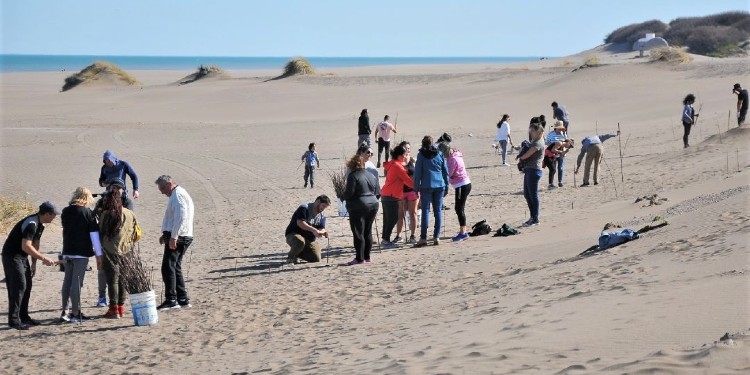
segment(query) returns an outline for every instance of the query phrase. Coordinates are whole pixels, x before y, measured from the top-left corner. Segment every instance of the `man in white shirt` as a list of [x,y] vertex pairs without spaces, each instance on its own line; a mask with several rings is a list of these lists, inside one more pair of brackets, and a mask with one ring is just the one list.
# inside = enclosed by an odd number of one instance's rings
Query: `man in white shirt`
[[385,161],[388,162],[390,157],[390,149],[391,133],[397,133],[396,127],[392,124],[388,122],[389,118],[389,115],[385,115],[384,120],[377,125],[375,133],[375,137],[378,142],[378,155],[377,168],[381,168],[381,155],[385,150]]
[[165,286],[165,300],[158,308],[159,310],[191,307],[183,277],[181,265],[183,257],[193,240],[193,226],[194,208],[192,199],[185,189],[179,186],[167,175],[162,175],[156,181],[159,191],[168,197],[168,202],[162,224],[162,230],[163,234],[159,242],[164,245],[164,249],[161,272]]

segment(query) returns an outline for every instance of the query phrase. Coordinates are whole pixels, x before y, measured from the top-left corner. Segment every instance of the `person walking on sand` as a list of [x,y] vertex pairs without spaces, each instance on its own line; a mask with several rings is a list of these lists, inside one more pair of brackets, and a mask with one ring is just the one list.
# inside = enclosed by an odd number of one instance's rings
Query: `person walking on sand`
[[320,195],[312,202],[303,204],[296,209],[286,229],[285,234],[286,242],[290,247],[286,263],[297,264],[299,258],[311,263],[315,263],[321,261],[321,249],[316,240],[317,238],[324,237],[328,238],[328,234],[326,230],[326,218],[323,213],[325,209],[329,207],[331,203],[330,199],[325,195]]
[[109,309],[102,317],[110,319],[118,319],[124,316],[125,311],[124,306],[127,293],[123,277],[122,262],[123,257],[130,256],[134,245],[134,235],[137,221],[133,212],[122,205],[121,195],[126,194],[123,188],[115,187],[105,195],[99,223],[99,232],[103,253],[103,267],[106,275],[109,298]]
[[449,182],[454,189],[455,197],[455,210],[459,223],[459,233],[452,239],[455,243],[469,238],[466,214],[465,213],[465,206],[472,187],[470,179],[465,167],[463,155],[459,150],[452,148],[446,144],[440,144],[440,151],[446,158],[448,170]]
[[527,151],[518,157],[524,162],[524,195],[530,214],[529,220],[522,224],[525,227],[540,225],[539,215],[540,209],[540,204],[538,192],[539,183],[543,174],[542,166],[543,154],[545,147],[542,139],[544,130],[539,124],[530,125],[529,132],[531,139],[530,145]]
[[418,154],[413,178],[414,182],[414,190],[420,192],[421,202],[421,225],[420,238],[414,247],[422,247],[427,245],[427,232],[429,224],[430,205],[432,205],[435,221],[433,235],[433,245],[439,245],[439,238],[443,217],[443,199],[448,193],[448,169],[446,161],[443,155],[434,145],[432,136],[425,136],[422,140],[422,146]]
[[510,117],[508,114],[504,114],[500,120],[497,125],[497,134],[495,138],[496,145],[495,147],[501,149],[502,161],[501,167],[508,167],[510,164],[507,163],[507,159],[508,143],[512,148],[512,139],[510,133],[510,123],[509,125]]
[[361,146],[364,142],[369,148],[371,145],[371,130],[369,116],[367,109],[363,109],[359,117],[358,122],[358,140],[357,147]]
[[737,95],[737,123],[739,127],[744,124],[748,110],[749,101],[748,98],[748,89],[743,89],[740,83],[736,83],[733,87],[733,93]]
[[545,138],[545,144],[547,148],[545,151],[545,164],[550,169],[549,178],[549,188],[550,190],[555,188],[554,181],[555,173],[557,172],[558,187],[563,187],[564,167],[565,156],[569,147],[562,147],[567,146],[571,145],[567,140],[567,136],[563,121],[557,120],[554,127]]
[[112,151],[106,150],[103,155],[103,164],[100,171],[99,184],[101,187],[105,187],[112,183],[112,181],[119,179],[122,182],[125,189],[125,193],[123,196],[125,207],[133,211],[133,202],[127,197],[126,176],[130,177],[133,187],[133,191],[132,195],[134,199],[139,199],[139,180],[136,173],[129,163],[123,160],[119,160]]
[[347,162],[347,167],[351,172],[347,177],[346,188],[342,198],[346,203],[346,207],[349,214],[350,227],[353,235],[353,243],[356,257],[345,265],[357,265],[371,262],[370,257],[372,246],[372,227],[377,214],[380,195],[380,189],[378,179],[365,169],[364,155],[356,154]]
[[551,104],[553,111],[553,119],[555,119],[563,122],[566,134],[568,132],[569,122],[569,114],[565,106],[558,104],[555,100]]
[[378,153],[377,168],[381,168],[381,156],[384,150],[385,152],[385,161],[389,160],[390,149],[391,133],[397,133],[397,128],[392,124],[388,120],[390,119],[389,115],[385,115],[383,121],[378,124],[375,133],[375,137],[378,142]]
[[[413,189],[413,182],[411,185],[403,184],[404,199],[400,202],[399,209],[399,220],[397,224],[397,233],[394,242],[398,243],[401,239],[400,235],[404,227],[404,222],[407,214],[409,217],[409,223],[410,236],[405,243],[416,243],[416,239],[415,234],[417,222],[417,215],[416,210],[419,199],[419,193]],[[416,160],[411,155],[411,144],[407,141],[402,141],[399,145],[405,149],[404,161],[402,164],[407,172],[409,179],[413,181]]]
[[[36,273],[37,260],[41,260],[45,266],[52,266],[58,263],[40,252],[40,240],[45,228],[45,224],[51,223],[60,212],[51,202],[47,201],[40,205],[37,213],[28,216],[16,223],[7,236],[2,249],[2,261],[8,298],[8,324],[10,328],[18,330],[28,330],[30,326],[36,326],[41,324],[29,316],[29,305],[32,287],[32,280]],[[29,255],[32,259],[31,265],[28,259]]]
[[688,94],[683,100],[682,123],[684,128],[683,143],[685,148],[689,148],[689,137],[691,129],[695,122],[699,114],[695,113],[695,110],[693,106],[697,98],[692,94]]
[[399,145],[394,148],[391,152],[391,160],[384,163],[384,169],[386,173],[386,178],[381,193],[381,198],[383,209],[383,216],[382,247],[387,249],[396,247],[396,244],[390,241],[392,232],[399,220],[399,213],[403,218],[403,211],[399,211],[399,205],[403,206],[402,202],[404,194],[404,187],[413,188],[413,181],[409,176],[403,164],[404,164],[406,151],[404,147]]
[[[96,256],[97,269],[103,268],[102,259],[102,250],[100,241],[99,228],[94,212],[89,208],[93,202],[93,197],[90,191],[84,187],[79,187],[73,194],[68,206],[62,210],[61,219],[63,234],[63,244],[61,258],[65,265],[64,269],[65,273],[61,291],[62,301],[62,313],[59,321],[81,322],[86,318],[81,311],[81,291],[86,271],[88,267],[90,257]],[[68,316],[67,309],[69,299],[71,304],[71,312]]]
[[305,165],[304,176],[303,176],[305,189],[308,185],[308,180],[309,178],[310,189],[314,188],[314,183],[315,167],[320,168],[320,162],[316,151],[316,147],[315,143],[310,143],[306,152],[302,155],[301,159]]
[[578,174],[584,156],[586,156],[585,168],[582,187],[586,187],[589,186],[589,177],[592,164],[594,169],[593,175],[594,185],[598,185],[598,177],[599,165],[604,153],[603,142],[613,137],[616,137],[620,135],[619,129],[616,133],[591,136],[584,138],[581,143],[581,148],[574,173]]
[[164,249],[161,269],[165,290],[165,300],[157,309],[191,308],[187,290],[182,272],[182,261],[186,252],[193,241],[193,230],[194,208],[193,202],[187,191],[173,180],[171,176],[161,175],[155,182],[160,192],[169,198],[162,223],[162,234],[159,243],[164,245]]

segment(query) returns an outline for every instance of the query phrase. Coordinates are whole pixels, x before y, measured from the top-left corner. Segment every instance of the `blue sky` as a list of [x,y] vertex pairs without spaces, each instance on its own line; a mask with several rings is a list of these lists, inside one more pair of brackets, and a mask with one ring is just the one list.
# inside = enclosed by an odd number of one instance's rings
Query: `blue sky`
[[626,0],[452,0],[388,0],[368,1],[346,0],[256,0],[120,0],[2,0],[2,54],[68,54],[188,56],[545,56],[561,56],[576,53],[600,44],[608,32],[626,24],[653,19],[668,21],[676,17],[705,15],[730,10],[748,10],[750,0]]

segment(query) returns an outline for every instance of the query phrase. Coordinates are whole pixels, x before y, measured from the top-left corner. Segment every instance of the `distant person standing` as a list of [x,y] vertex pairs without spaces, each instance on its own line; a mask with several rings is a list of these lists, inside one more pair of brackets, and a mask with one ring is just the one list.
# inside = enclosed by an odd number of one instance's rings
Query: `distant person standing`
[[696,97],[692,94],[688,94],[683,100],[682,123],[684,128],[683,143],[685,148],[689,148],[689,137],[691,129],[699,115],[700,114],[696,114],[693,105],[696,101]]
[[193,230],[194,208],[193,202],[187,191],[179,185],[168,175],[161,175],[155,182],[160,192],[168,197],[168,201],[162,224],[162,236],[159,241],[164,247],[161,271],[165,287],[165,300],[157,309],[187,308],[192,307],[189,301],[187,290],[182,272],[182,260],[193,240]]
[[748,105],[750,104],[748,98],[748,90],[741,87],[740,83],[736,83],[733,88],[733,92],[738,96],[737,105],[737,122],[739,127],[744,124],[748,110]]
[[448,193],[448,187],[449,181],[447,164],[443,154],[435,147],[432,136],[425,136],[422,141],[422,146],[418,154],[413,178],[414,182],[414,190],[420,192],[421,202],[421,219],[420,238],[414,247],[422,247],[427,245],[427,232],[429,223],[430,205],[434,214],[435,222],[433,234],[433,241],[434,245],[439,245],[439,238],[443,217],[443,199]]
[[610,138],[620,136],[620,132],[618,129],[617,133],[592,136],[584,138],[581,143],[581,150],[577,160],[577,164],[574,173],[577,174],[580,168],[584,156],[586,156],[585,168],[582,187],[589,186],[589,177],[592,164],[593,162],[594,170],[593,178],[594,182],[594,185],[598,185],[598,174],[599,164],[603,156],[604,151],[603,146],[603,142]]
[[[54,261],[40,252],[40,240],[46,225],[51,223],[60,212],[50,201],[41,204],[37,213],[26,217],[15,224],[7,236],[2,249],[2,260],[8,296],[8,324],[11,328],[19,330],[28,330],[30,326],[35,326],[41,324],[29,316],[29,304],[32,286],[32,279],[36,273],[36,266],[37,260],[41,260],[44,265],[49,266],[56,265]],[[28,258],[29,254],[33,258],[30,265]]]
[[569,126],[569,114],[565,106],[558,104],[555,100],[551,104],[553,111],[553,119],[559,120],[563,122],[565,129],[566,134]]
[[509,142],[512,148],[512,139],[510,133],[510,123],[509,125],[510,117],[508,114],[504,114],[501,119],[497,126],[497,134],[495,138],[496,146],[501,149],[502,161],[501,167],[506,167],[510,165],[507,162],[507,149]]
[[521,155],[519,155],[519,159],[524,163],[524,195],[529,209],[530,215],[529,220],[522,224],[524,227],[535,226],[540,224],[539,220],[540,204],[538,191],[539,183],[543,174],[542,165],[543,156],[545,147],[542,139],[544,130],[540,124],[534,124],[529,127],[530,145],[527,151]]
[[378,159],[376,167],[379,168],[381,167],[381,156],[384,150],[385,152],[385,159],[386,163],[389,159],[390,153],[390,149],[391,133],[397,133],[396,127],[388,121],[390,119],[389,115],[385,115],[383,121],[378,124],[376,129],[375,136],[378,142]]
[[308,185],[308,178],[311,189],[314,188],[314,181],[315,167],[320,168],[320,162],[316,151],[316,147],[315,143],[310,143],[308,147],[308,151],[303,154],[301,158],[305,165],[304,177],[304,187],[306,188]]
[[127,196],[126,176],[130,177],[133,187],[133,191],[132,195],[134,199],[139,199],[139,181],[136,173],[129,163],[123,160],[119,160],[112,151],[108,150],[103,155],[103,165],[100,172],[99,183],[100,187],[107,187],[114,180],[118,179],[122,181],[125,186],[125,193],[123,197],[124,200],[123,205],[127,208],[133,210],[133,205]]
[[359,117],[358,124],[358,140],[357,147],[360,147],[364,142],[369,148],[371,145],[371,134],[372,132],[370,126],[368,110],[363,108]]

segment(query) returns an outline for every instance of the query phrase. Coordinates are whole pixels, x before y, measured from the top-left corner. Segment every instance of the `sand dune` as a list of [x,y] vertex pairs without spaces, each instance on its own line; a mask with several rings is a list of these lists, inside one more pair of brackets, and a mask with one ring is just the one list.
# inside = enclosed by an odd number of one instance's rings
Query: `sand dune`
[[[0,327],[0,373],[60,372],[337,374],[358,373],[410,374],[561,373],[744,373],[748,371],[748,234],[750,230],[747,128],[736,129],[732,111],[736,99],[730,85],[750,79],[746,60],[699,59],[683,66],[631,62],[632,54],[598,51],[605,66],[573,72],[563,59],[528,64],[336,69],[335,73],[265,82],[274,72],[232,72],[232,78],[179,87],[169,85],[180,72],[138,72],[144,88],[94,88],[57,94],[60,73],[3,74],[1,193],[63,203],[76,186],[95,186],[102,151],[111,149],[135,167],[143,183],[135,211],[144,229],[143,253],[158,272],[161,255],[157,241],[165,200],[151,183],[160,174],[169,173],[191,193],[196,205],[196,240],[186,265],[193,310],[162,312],[158,327],[134,328],[129,315],[117,321],[99,319],[80,325],[51,325],[58,313],[61,273],[44,268],[35,279],[31,306],[35,317],[49,324],[22,334]],[[542,225],[508,238],[478,237],[457,245],[375,252],[372,266],[339,267],[352,256],[348,223],[331,209],[329,262],[281,267],[287,251],[281,235],[295,206],[322,193],[334,195],[325,171],[337,168],[354,149],[356,114],[368,107],[372,120],[398,112],[399,138],[417,143],[424,134],[450,133],[465,157],[474,188],[468,202],[469,220],[518,226],[528,215],[521,193],[522,177],[512,168],[498,168],[499,158],[490,147],[500,115],[510,112],[513,137],[523,139],[528,118],[543,113],[549,115],[553,99],[565,105],[571,113],[571,135],[577,139],[622,128],[623,169],[621,175],[618,140],[607,141],[599,187],[574,188],[572,170],[576,153],[565,162],[566,187],[541,193]],[[659,215],[671,224],[615,249],[588,257],[576,256],[595,242],[604,223],[613,222],[636,229]],[[689,149],[682,149],[679,119],[682,97],[692,91],[704,107]],[[322,165],[315,190],[303,190],[298,160],[310,141],[316,141]],[[60,248],[60,224],[53,224],[42,238],[42,249],[53,254]],[[85,307],[96,302],[96,277],[90,272],[84,285]],[[660,206],[644,206],[633,199],[654,192],[669,199]],[[454,212],[446,211],[446,236],[458,229]],[[18,360],[12,352],[20,346],[35,360]],[[83,308],[90,316],[105,312],[94,307]],[[732,340],[714,343],[727,332]]]

